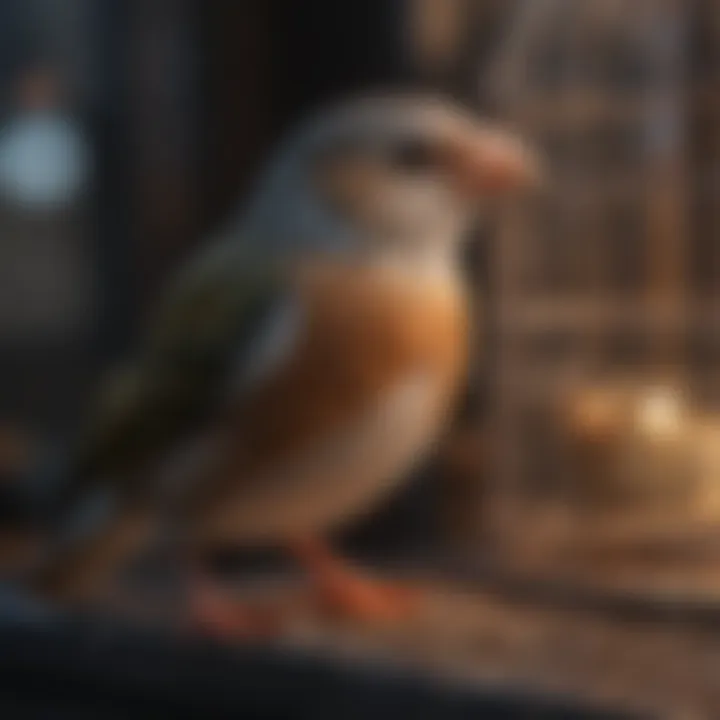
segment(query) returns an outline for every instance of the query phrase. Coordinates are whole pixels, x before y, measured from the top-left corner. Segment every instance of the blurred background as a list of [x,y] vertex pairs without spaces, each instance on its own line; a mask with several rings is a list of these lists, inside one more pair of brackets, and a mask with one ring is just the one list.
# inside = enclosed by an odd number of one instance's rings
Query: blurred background
[[[558,606],[592,605],[594,614],[586,623],[560,613],[536,626],[494,604],[475,650],[505,677],[536,678],[557,686],[605,688],[616,699],[644,691],[648,706],[667,704],[677,641],[699,662],[694,636],[664,620],[642,640],[607,624],[609,601],[636,603],[645,622],[660,604],[720,613],[720,251],[718,247],[720,160],[720,4],[712,0],[269,0],[0,0],[0,469],[11,483],[36,453],[63,446],[76,427],[99,374],[130,349],[163,281],[183,257],[236,209],[271,147],[289,126],[320,103],[362,90],[413,86],[440,90],[528,134],[547,156],[550,180],[543,193],[513,205],[483,230],[466,263],[483,321],[482,344],[454,435],[408,492],[345,540],[359,553],[442,571],[445,584],[470,579],[480,588],[515,588],[530,604],[550,593]],[[672,690],[678,706],[710,708],[720,697],[694,685]],[[578,644],[563,661],[547,659],[539,648],[558,639],[547,627]],[[646,661],[631,653],[650,646],[656,666],[632,684],[626,678]],[[720,657],[720,643],[707,640],[693,680]],[[568,681],[583,656],[589,665],[584,680]],[[629,652],[625,669],[609,667]],[[490,624],[498,636],[485,645]]]
[[[32,3],[2,2],[2,128],[0,132],[0,231],[3,236],[0,293],[0,410],[6,433],[0,435],[0,458],[10,482],[16,465],[63,448],[84,418],[84,410],[102,372],[131,350],[162,284],[187,253],[239,209],[269,151],[289,128],[318,106],[363,91],[400,87],[437,88],[477,106],[486,93],[480,72],[500,40],[497,29],[509,13],[498,3],[425,3],[372,1],[359,3],[194,2],[187,0],[145,3],[76,0]],[[440,522],[435,511],[437,483],[430,477],[359,533],[361,547],[401,547],[423,555],[437,542]],[[485,291],[484,264],[471,258],[478,290]],[[477,406],[474,388],[466,404]]]

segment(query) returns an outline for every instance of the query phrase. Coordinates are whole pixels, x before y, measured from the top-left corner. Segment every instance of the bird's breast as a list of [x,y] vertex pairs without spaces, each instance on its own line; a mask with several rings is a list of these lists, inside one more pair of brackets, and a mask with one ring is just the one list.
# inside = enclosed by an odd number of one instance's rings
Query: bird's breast
[[220,471],[228,492],[215,493],[206,517],[209,535],[261,539],[328,526],[366,508],[397,484],[442,430],[466,365],[467,317],[462,291],[453,282],[415,281],[383,271],[346,267],[318,266],[298,275],[296,288],[304,319],[290,356],[244,401],[231,422],[235,439]]
[[307,310],[309,322],[307,340],[309,352],[314,346],[319,354],[318,361],[330,363],[336,353],[343,357],[341,365],[360,379],[366,375],[381,383],[387,374],[419,367],[449,376],[455,374],[465,354],[467,323],[465,300],[460,283],[451,275],[424,275],[382,267],[334,267],[330,265],[309,270],[299,278],[299,291]]
[[256,451],[299,447],[318,435],[344,425],[364,412],[389,389],[420,373],[432,379],[440,396],[451,396],[463,375],[467,356],[467,309],[460,285],[448,279],[438,281],[422,279],[418,281],[379,269],[328,264],[303,271],[297,277],[297,297],[303,308],[304,323],[288,360],[243,405],[240,420]]

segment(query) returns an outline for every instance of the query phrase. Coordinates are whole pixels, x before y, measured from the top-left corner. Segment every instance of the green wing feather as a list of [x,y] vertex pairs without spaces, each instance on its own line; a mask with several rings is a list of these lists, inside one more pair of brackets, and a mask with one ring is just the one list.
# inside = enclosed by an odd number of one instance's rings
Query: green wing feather
[[225,243],[211,249],[180,272],[169,288],[151,325],[143,351],[135,362],[121,369],[105,385],[77,451],[73,472],[66,490],[69,499],[77,497],[88,484],[101,477],[130,486],[141,480],[139,470],[165,449],[201,424],[226,392],[228,375],[253,344],[269,314],[281,297],[283,289],[277,264],[242,251],[237,245]]

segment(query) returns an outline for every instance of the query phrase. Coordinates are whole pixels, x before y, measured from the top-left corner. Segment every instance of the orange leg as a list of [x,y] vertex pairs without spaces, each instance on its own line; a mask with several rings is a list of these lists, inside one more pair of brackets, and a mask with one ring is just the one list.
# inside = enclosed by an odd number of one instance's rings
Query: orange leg
[[269,608],[249,605],[227,596],[217,584],[200,570],[192,569],[190,581],[189,611],[191,628],[211,637],[222,640],[243,639],[247,640],[268,638],[279,633],[281,629],[280,617]]
[[290,551],[308,571],[317,588],[322,608],[330,613],[356,620],[373,622],[398,621],[410,615],[417,609],[421,596],[420,591],[400,584],[395,585],[368,577],[333,554],[326,545],[316,539],[300,539],[290,544]]

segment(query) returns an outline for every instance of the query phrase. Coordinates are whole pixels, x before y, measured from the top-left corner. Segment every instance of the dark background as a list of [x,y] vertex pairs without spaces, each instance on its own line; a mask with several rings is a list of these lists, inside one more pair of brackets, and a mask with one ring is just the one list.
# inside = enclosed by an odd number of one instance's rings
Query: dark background
[[[15,337],[0,330],[0,420],[46,445],[63,447],[82,421],[87,401],[107,367],[130,352],[161,286],[181,258],[240,206],[270,148],[297,120],[320,105],[363,91],[397,87],[440,90],[488,111],[492,109],[479,81],[484,61],[492,56],[500,27],[511,6],[500,3],[470,3],[464,30],[451,63],[436,73],[421,72],[412,59],[408,39],[410,0],[365,0],[356,2],[259,0],[232,2],[193,0],[71,0],[66,4],[43,0],[7,0],[0,5],[0,81],[6,118],[13,115],[18,77],[39,63],[53,68],[65,84],[64,108],[85,132],[93,154],[91,193],[81,204],[77,220],[64,224],[59,242],[76,249],[95,280],[86,300],[90,319],[72,332]],[[436,483],[432,478],[417,482],[361,535],[360,545],[384,547],[406,543],[418,549],[434,541]],[[476,277],[486,267],[479,242],[470,266]],[[32,234],[37,219],[31,212],[19,215]],[[474,387],[466,408],[476,410],[478,387]],[[479,286],[487,288],[486,277],[481,273]]]

